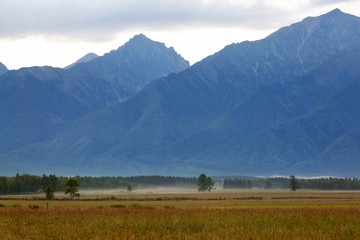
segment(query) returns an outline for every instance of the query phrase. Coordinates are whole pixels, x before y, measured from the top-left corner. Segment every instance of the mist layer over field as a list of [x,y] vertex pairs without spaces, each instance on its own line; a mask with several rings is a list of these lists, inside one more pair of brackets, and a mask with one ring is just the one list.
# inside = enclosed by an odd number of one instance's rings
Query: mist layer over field
[[127,191],[126,189],[91,189],[81,190],[79,191],[81,195],[86,195],[84,196],[91,195],[129,195],[160,194],[166,194],[197,193],[198,191],[199,190],[195,187],[188,187],[190,186],[184,187],[174,186],[172,187],[143,187],[137,188],[131,191]]

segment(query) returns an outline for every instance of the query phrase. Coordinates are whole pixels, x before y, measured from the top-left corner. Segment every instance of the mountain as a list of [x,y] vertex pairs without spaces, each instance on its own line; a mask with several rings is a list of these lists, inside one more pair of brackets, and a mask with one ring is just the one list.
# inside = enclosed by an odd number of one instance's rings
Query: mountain
[[88,113],[125,100],[132,96],[153,80],[171,73],[181,71],[189,66],[188,62],[179,55],[171,48],[167,48],[164,44],[150,40],[143,35],[137,35],[122,47],[109,53],[85,63],[78,64],[69,69],[61,69],[49,67],[41,67],[23,68],[16,71],[10,71],[0,76],[0,153],[8,152],[29,144],[46,140],[54,136],[75,120]]
[[189,65],[188,61],[184,60],[172,47],[168,48],[163,43],[152,41],[142,34],[135,36],[122,46],[117,49],[110,52],[101,57],[96,58],[86,63],[78,64],[71,68],[64,71],[64,83],[69,91],[76,95],[86,99],[91,106],[95,106],[99,109],[105,106],[109,106],[114,103],[124,101],[135,94],[152,81],[163,76],[186,69]]
[[[223,146],[228,145],[227,149],[231,149],[234,142],[262,131],[280,123],[292,120],[307,114],[323,100],[330,95],[349,85],[351,82],[359,80],[360,69],[355,66],[360,59],[360,50],[355,50],[341,54],[326,61],[322,66],[315,70],[300,77],[295,78],[294,82],[274,84],[266,87],[262,86],[253,94],[230,110],[226,111],[205,128],[198,131],[177,141],[166,147],[166,158],[187,160],[187,158],[202,155],[219,145]],[[210,157],[215,155],[207,155],[203,160],[209,162],[213,159],[214,163],[221,157]],[[243,160],[243,164],[250,159],[250,155]],[[269,136],[269,141],[273,142],[276,141]],[[243,168],[236,171],[250,171]],[[257,173],[253,172],[253,174],[258,174],[262,171],[257,169]],[[181,149],[188,149],[185,151],[177,151]],[[283,139],[289,139],[285,135]],[[225,155],[225,150],[221,152]]]
[[73,63],[68,66],[65,67],[65,69],[69,69],[75,66],[76,64],[81,63],[85,63],[90,61],[98,57],[99,56],[94,53],[89,53],[87,54],[81,58],[77,60],[77,61]]
[[[271,174],[275,172],[279,174],[289,174],[289,172],[300,175],[336,174],[356,176],[360,170],[358,165],[359,157],[354,155],[352,159],[348,159],[347,163],[342,162],[342,155],[345,155],[343,151],[336,151],[339,158],[333,158],[332,161],[321,163],[317,158],[325,159],[323,154],[328,155],[329,151],[327,148],[333,149],[332,145],[338,141],[343,142],[342,138],[350,132],[356,131],[360,126],[360,116],[359,111],[360,97],[360,82],[356,81],[348,87],[337,92],[333,95],[326,99],[304,115],[275,125],[251,135],[241,137],[219,145],[214,148],[200,154],[193,158],[194,164],[198,165],[206,159],[212,168],[228,166],[228,171],[246,172],[252,174]],[[353,141],[347,141],[347,147],[352,148],[358,146],[359,142]],[[219,161],[219,155],[223,160]],[[336,166],[341,166],[341,168],[336,168]]]
[[[219,52],[181,72],[164,77],[152,82],[125,102],[119,103],[81,117],[50,141],[31,145],[0,156],[0,162],[6,163],[8,171],[40,172],[45,171],[59,174],[118,175],[159,174],[170,175],[196,175],[200,173],[237,175],[242,174],[325,174],[329,173],[345,175],[344,169],[330,169],[316,163],[326,164],[324,157],[330,155],[337,161],[335,152],[342,148],[344,141],[355,144],[352,149],[356,149],[356,132],[359,128],[357,115],[358,97],[354,96],[359,90],[360,69],[356,66],[360,59],[360,18],[335,10],[318,17],[312,17],[279,30],[262,40],[229,45]],[[356,151],[351,151],[348,161],[355,175],[360,173]]]
[[[358,169],[354,167],[354,159],[358,163],[359,161],[360,151],[358,146],[360,141],[360,128],[353,130],[349,131],[343,135],[324,150],[315,160],[315,166],[318,172],[325,167],[326,171],[334,175],[338,174],[339,171],[348,173],[349,174],[358,175]],[[310,164],[306,162],[303,162],[298,165],[300,166],[294,166],[301,168],[309,167]]]
[[3,64],[0,62],[0,75],[8,71],[7,67]]

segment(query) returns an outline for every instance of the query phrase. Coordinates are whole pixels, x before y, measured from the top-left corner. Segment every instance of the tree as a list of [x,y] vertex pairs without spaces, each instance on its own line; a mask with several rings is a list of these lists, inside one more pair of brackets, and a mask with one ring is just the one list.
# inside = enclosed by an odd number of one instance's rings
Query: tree
[[272,188],[272,184],[268,179],[265,184],[264,189],[272,189],[273,187]]
[[298,185],[297,179],[296,179],[294,175],[291,175],[290,178],[290,189],[291,191],[295,191],[300,188]]
[[7,192],[7,178],[5,177],[0,177],[0,194],[6,194]]
[[75,198],[73,197],[78,197],[81,195],[78,192],[78,188],[80,185],[77,180],[78,179],[72,178],[68,178],[65,184],[66,189],[65,190],[65,194],[71,193],[70,194],[71,199]]
[[44,191],[46,187],[50,185],[54,191],[55,191],[58,185],[58,179],[55,175],[51,175],[51,174],[48,176],[44,174],[43,174],[41,178],[42,189],[43,187]]
[[207,177],[207,186],[208,188],[207,189],[209,192],[213,189],[214,185],[214,181],[209,177]]
[[127,189],[128,192],[131,192],[133,189],[132,185],[130,184],[128,184]]
[[54,192],[51,186],[52,185],[48,185],[45,189],[45,195],[46,199],[50,200],[53,199],[54,199]]
[[207,176],[205,174],[201,174],[198,179],[198,183],[199,189],[197,190],[202,191],[211,191],[211,189],[213,189],[214,184],[213,180],[209,177],[205,177]]

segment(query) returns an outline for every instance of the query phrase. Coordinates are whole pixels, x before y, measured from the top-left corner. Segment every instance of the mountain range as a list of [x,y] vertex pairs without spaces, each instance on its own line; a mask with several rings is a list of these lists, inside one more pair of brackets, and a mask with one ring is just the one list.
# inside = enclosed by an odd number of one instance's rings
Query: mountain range
[[0,154],[37,142],[47,140],[56,135],[80,117],[86,114],[125,100],[135,94],[152,81],[158,78],[187,68],[190,64],[176,53],[173,48],[168,48],[162,43],[153,41],[142,35],[137,35],[124,45],[102,56],[84,63],[78,63],[70,69],[64,69],[48,67],[40,67],[24,68],[14,71],[8,71],[0,76]]
[[[71,91],[75,96],[94,96],[93,108],[87,105],[72,110],[78,114],[65,126],[41,141],[25,144],[10,151],[3,150],[0,159],[4,170],[0,174],[20,172],[42,173],[47,172],[70,175],[131,175],[152,174],[193,176],[203,172],[216,175],[255,175],[294,174],[308,176],[319,175],[360,176],[360,69],[358,65],[360,58],[360,18],[336,9],[318,17],[308,17],[302,21],[280,29],[264,39],[233,44],[178,73],[166,74],[156,80],[141,82],[141,88],[129,83],[128,88],[137,90],[123,98],[107,98],[108,102],[97,96],[92,85],[84,95],[80,91]],[[91,66],[91,76],[96,76],[99,88],[104,83],[102,70],[114,63],[106,62],[99,68],[98,57],[86,63],[79,63],[68,70],[78,69],[76,86],[80,88],[88,83],[80,69]],[[116,65],[120,72],[124,70],[122,63]]]

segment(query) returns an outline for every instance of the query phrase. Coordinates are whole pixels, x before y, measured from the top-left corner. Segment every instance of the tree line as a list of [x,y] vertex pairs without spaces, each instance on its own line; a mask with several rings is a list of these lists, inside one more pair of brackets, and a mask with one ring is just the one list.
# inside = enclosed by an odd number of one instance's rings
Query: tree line
[[0,194],[6,194],[29,193],[33,193],[43,191],[49,184],[54,189],[64,190],[60,182],[58,177],[54,175],[48,175],[50,176],[43,175],[42,177],[25,174],[21,175],[18,174],[14,177],[0,177]]
[[226,189],[251,189],[252,187],[252,181],[248,179],[240,179],[234,178],[236,179],[225,179],[224,181],[223,188]]
[[[298,187],[301,189],[307,189],[330,190],[360,190],[360,178],[336,178],[328,177],[330,178],[306,179],[296,179]],[[291,178],[276,177],[278,178],[274,178],[248,179],[237,179],[239,178],[231,179],[225,179],[223,185],[223,189],[241,189],[258,188],[271,189],[273,188],[288,189],[291,183]]]
[[[72,177],[77,180],[79,184],[79,189],[113,189],[120,188],[127,189],[129,186],[134,187],[142,185],[145,186],[184,186],[189,185],[196,186],[197,182],[197,178],[162,176],[143,176],[121,177],[100,177],[78,176]],[[46,187],[51,186],[52,191],[64,191],[65,187],[64,185],[69,178],[70,177],[58,176],[52,174],[39,176],[26,174],[21,175],[17,174],[13,177],[8,177],[0,176],[0,194],[6,194],[35,193],[44,192]]]
[[[199,189],[210,191],[214,184],[210,178],[203,176],[203,178],[189,177],[159,176],[142,176],[120,177],[99,177],[75,176],[74,178],[78,181],[80,190],[85,189],[117,189],[115,188],[127,189],[140,186],[199,186]],[[40,193],[44,192],[46,187],[50,186],[53,191],[65,191],[65,184],[69,177],[57,176],[52,174],[40,176],[25,174],[8,177],[0,176],[0,194],[13,194]],[[296,179],[298,187],[301,189],[340,190],[360,190],[360,178],[333,178],[308,179]],[[262,188],[269,189],[273,188],[288,189],[290,185],[290,178],[271,178],[243,179],[239,178],[231,179],[224,179],[223,186],[224,189],[241,189]]]
[[121,180],[127,182],[144,185],[165,186],[177,186],[175,185],[183,186],[190,185],[192,186],[197,184],[197,178],[195,177],[185,177],[165,176],[161,176],[155,175],[153,176],[139,176],[121,177],[117,177]]

